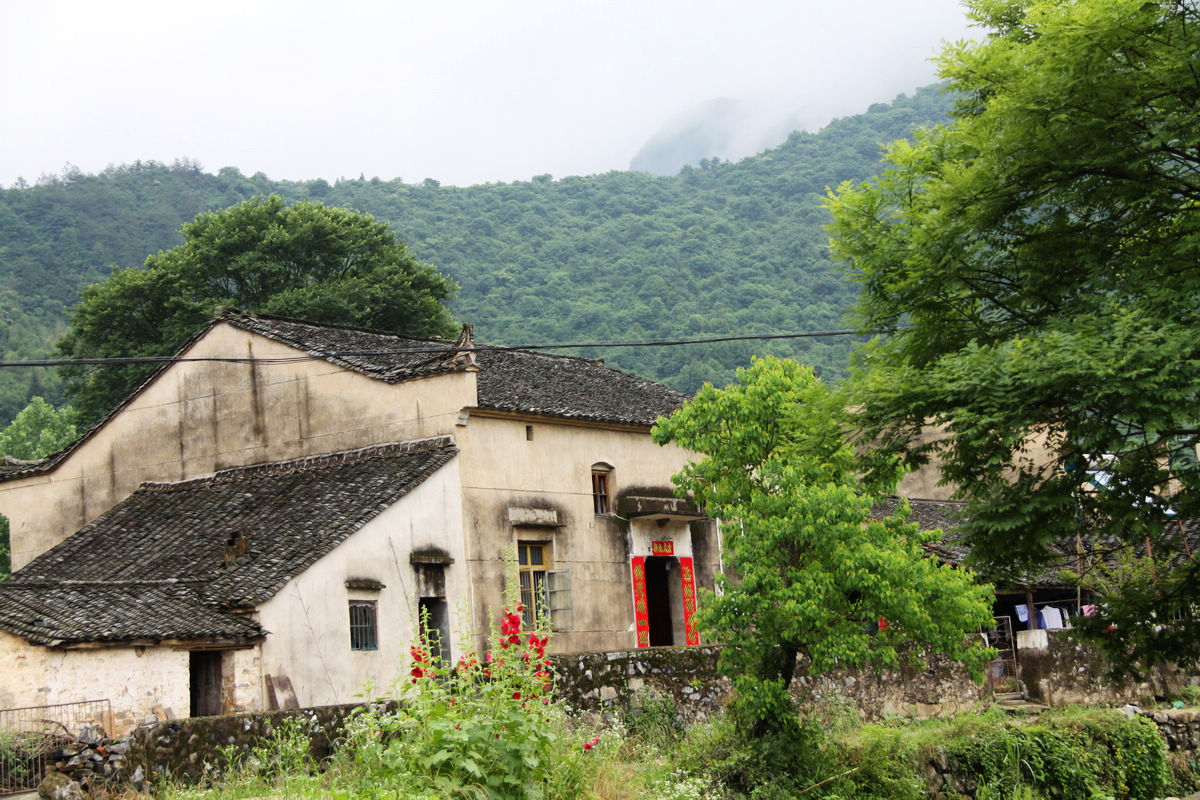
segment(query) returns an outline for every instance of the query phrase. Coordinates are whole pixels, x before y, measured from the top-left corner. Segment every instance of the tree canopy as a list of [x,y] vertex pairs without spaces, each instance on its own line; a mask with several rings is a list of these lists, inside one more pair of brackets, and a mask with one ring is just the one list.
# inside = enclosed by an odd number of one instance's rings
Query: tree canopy
[[[1200,383],[1200,88],[1194,55],[1200,51],[1200,9],[1190,0],[972,0],[968,5],[987,37],[947,48],[940,60],[941,74],[959,96],[953,122],[889,147],[887,170],[877,179],[841,186],[831,197],[833,249],[862,287],[858,313],[862,328],[890,333],[863,351],[857,379],[865,434],[919,462],[937,454],[944,477],[969,504],[967,527],[978,563],[994,574],[1017,578],[1045,564],[1058,546],[1073,555],[1080,544],[1082,569],[1114,561],[1113,551],[1129,546],[1154,553],[1153,585],[1108,595],[1104,617],[1090,622],[1118,666],[1165,657],[1195,663],[1200,654],[1199,563],[1181,547],[1178,524],[1164,524],[1173,514],[1193,518],[1200,509],[1200,477],[1196,469]],[[947,437],[917,441],[917,433],[929,422],[942,426]],[[1046,448],[1049,459],[1032,457],[1033,445]]]
[[[652,434],[658,443],[672,441],[701,455],[674,477],[678,490],[693,495],[709,515],[722,520],[723,560],[730,577],[717,576],[722,593],[703,598],[698,622],[707,636],[727,644],[721,655],[723,668],[735,676],[743,700],[755,703],[760,720],[778,716],[799,655],[806,656],[814,674],[836,667],[853,668],[869,664],[896,666],[905,650],[943,653],[980,668],[985,650],[969,637],[991,621],[991,587],[975,583],[972,573],[937,562],[921,545],[940,535],[906,522],[906,507],[889,516],[876,516],[875,503],[893,489],[900,476],[896,458],[856,450],[847,442],[843,398],[829,390],[807,367],[790,360],[759,359],[737,372],[737,381],[721,390],[707,385],[674,415],[659,420]],[[870,483],[858,477],[870,464]]]
[[[144,269],[115,269],[108,280],[85,288],[67,334],[58,342],[61,354],[74,358],[166,356],[207,322],[219,305],[296,317],[313,321],[361,326],[418,336],[449,336],[455,329],[445,305],[456,284],[432,268],[417,262],[386,225],[368,215],[307,201],[288,205],[279,196],[256,197],[218,212],[202,214],[182,228],[184,244],[147,257]],[[132,367],[66,368],[67,391],[84,421],[96,420],[133,389],[150,371],[144,364]]]
[[[21,460],[37,459],[55,452],[70,444],[76,437],[75,414],[71,408],[57,409],[41,397],[35,397],[0,433],[0,456]],[[0,514],[0,581],[9,575],[11,567],[9,525],[8,518]]]

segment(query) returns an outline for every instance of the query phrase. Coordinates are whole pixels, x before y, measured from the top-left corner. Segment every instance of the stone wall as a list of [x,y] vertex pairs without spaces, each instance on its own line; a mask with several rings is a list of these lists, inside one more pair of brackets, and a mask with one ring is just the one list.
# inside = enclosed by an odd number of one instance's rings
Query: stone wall
[[930,658],[926,669],[919,669],[911,665],[889,670],[841,670],[810,677],[804,664],[799,664],[793,683],[792,692],[800,704],[845,704],[854,706],[865,720],[878,720],[888,716],[896,716],[919,719],[949,716],[975,707],[990,695],[990,690],[980,683],[973,680],[961,666],[942,658]]
[[644,696],[668,696],[673,699],[680,717],[687,722],[702,721],[723,707],[731,691],[730,680],[718,674],[716,664],[719,648],[710,646],[683,648],[659,647],[610,652],[596,652],[552,656],[557,674],[557,694],[573,708],[584,711],[604,713],[616,710],[631,711]]
[[[346,705],[267,713],[255,713],[164,722],[140,727],[131,736],[119,741],[94,741],[89,735],[55,753],[53,767],[83,785],[108,780],[141,788],[167,778],[191,782],[204,781],[225,767],[230,753],[243,758],[273,737],[287,718],[298,719],[309,736],[310,751],[320,759],[330,754],[346,718],[356,706]],[[647,648],[624,651],[553,656],[559,675],[558,694],[576,709],[604,716],[633,711],[648,697],[671,697],[682,721],[695,722],[707,719],[724,706],[730,696],[730,682],[716,671],[719,647]],[[981,699],[985,691],[954,666],[942,662],[924,671],[844,672],[808,678],[801,664],[793,688],[800,703],[854,703],[868,719],[890,714],[918,717],[945,715],[970,707]],[[1170,751],[1190,762],[1200,753],[1200,712],[1183,708],[1146,713],[1156,724]],[[1091,686],[1091,680],[1075,671],[1090,664],[1087,651],[1064,636],[1046,647],[1062,659],[1058,673],[1045,666],[1044,680],[1074,676],[1074,684]],[[972,781],[953,775],[948,760],[926,764],[924,777],[931,790],[973,795]]]
[[1070,629],[1019,631],[1017,639],[1019,675],[1030,698],[1052,706],[1076,704],[1083,705],[1115,706],[1130,703],[1146,703],[1158,698],[1178,695],[1181,688],[1189,683],[1189,679],[1173,668],[1164,667],[1145,676],[1144,681],[1116,683],[1104,678],[1105,668],[1102,657],[1094,647],[1078,640]]
[[[605,653],[589,653],[555,656],[559,694],[575,709],[602,713],[612,709],[633,710],[644,696],[671,696],[681,718],[689,723],[706,719],[726,705],[731,691],[731,681],[717,672],[718,646],[682,648],[645,648]],[[854,705],[866,719],[878,719],[891,715],[921,718],[953,714],[976,705],[987,693],[985,688],[972,680],[961,667],[935,658],[924,671],[911,668],[881,671],[867,670],[845,670],[809,677],[805,663],[799,663],[791,690],[801,705],[838,703]]]
[[244,759],[256,746],[270,740],[286,719],[297,719],[308,734],[311,754],[318,759],[327,757],[331,752],[346,719],[358,705],[337,705],[296,710],[197,718],[166,722],[139,728],[131,735],[131,748],[126,760],[127,771],[151,782],[167,778],[196,782],[226,767],[227,752]]
[[1200,750],[1200,711],[1192,709],[1171,709],[1142,713],[1154,722],[1165,741],[1170,752],[1184,755],[1193,763]]

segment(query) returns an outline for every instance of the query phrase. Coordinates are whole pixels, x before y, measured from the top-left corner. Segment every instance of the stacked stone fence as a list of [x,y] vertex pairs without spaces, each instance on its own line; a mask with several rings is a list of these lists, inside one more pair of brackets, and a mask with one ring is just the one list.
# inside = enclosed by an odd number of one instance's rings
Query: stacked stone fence
[[1170,665],[1161,665],[1135,681],[1115,682],[1106,676],[1107,670],[1103,658],[1094,647],[1078,639],[1071,629],[1017,631],[1019,675],[1029,697],[1050,706],[1077,705],[1115,706],[1132,703],[1148,704],[1156,699],[1179,696],[1184,687],[1197,683],[1197,676],[1191,676]]
[[[558,677],[558,693],[571,707],[590,712],[633,711],[647,697],[670,697],[684,722],[704,721],[723,708],[731,695],[731,682],[716,669],[720,646],[678,648],[656,647],[601,653],[586,653],[554,656]],[[909,666],[887,670],[841,670],[810,677],[807,663],[802,658],[793,677],[792,691],[800,706],[837,704],[853,706],[864,719],[881,719],[889,715],[919,718],[945,716],[975,707],[989,696],[989,691],[974,680],[958,665],[943,659],[930,659],[925,669]]]

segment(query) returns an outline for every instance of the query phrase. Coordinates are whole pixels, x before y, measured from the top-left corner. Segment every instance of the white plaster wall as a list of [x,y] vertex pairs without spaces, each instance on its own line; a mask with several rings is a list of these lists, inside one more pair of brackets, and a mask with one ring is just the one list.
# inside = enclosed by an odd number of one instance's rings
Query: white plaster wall
[[222,687],[221,694],[224,713],[236,713],[266,709],[260,647],[225,651],[222,660]]
[[[180,362],[164,372],[50,474],[0,483],[0,512],[10,518],[13,567],[19,568],[129,495],[144,481],[176,481],[206,475],[226,467],[280,460],[452,432],[460,408],[475,403],[475,374],[467,371],[390,384],[349,372],[323,360],[278,365]],[[222,356],[295,357],[301,352],[223,323],[217,325],[183,355],[187,357]]]
[[[652,443],[648,430],[619,430],[605,427],[491,418],[475,414],[454,433],[461,448],[464,501],[464,524],[468,533],[468,555],[476,580],[475,626],[480,632],[499,619],[505,570],[502,554],[519,540],[549,541],[554,567],[572,571],[573,624],[570,629],[555,632],[550,643],[552,652],[630,648],[636,645],[629,556],[631,547],[629,525],[615,516],[595,516],[591,488],[591,465],[601,462],[613,466],[609,488],[611,497],[639,487],[665,492],[671,489],[670,477],[686,463],[690,454],[675,445],[661,446]],[[509,506],[546,506],[558,509],[561,528],[513,527],[506,514]],[[691,554],[690,534],[685,523],[671,523],[668,528],[680,554]],[[717,569],[715,550],[710,560],[694,564],[698,575]],[[526,438],[526,424],[532,425],[533,439]]]
[[0,707],[18,707],[67,703],[106,699],[111,703],[115,733],[121,734],[151,717],[166,719],[187,716],[189,711],[189,656],[187,651],[161,647],[122,647],[87,649],[54,649],[33,645],[8,633],[0,632],[0,650],[6,662],[0,672]]
[[[386,689],[402,670],[406,672],[417,612],[417,576],[409,561],[411,552],[435,547],[447,551],[455,562],[446,568],[446,590],[451,609],[452,640],[456,646],[460,627],[453,608],[457,598],[469,604],[472,591],[464,556],[458,463],[456,458],[293,580],[259,609],[261,623],[270,633],[262,647],[262,674],[289,676],[301,706],[353,702],[371,681],[377,694]],[[379,647],[377,651],[351,651],[348,606],[349,599],[376,600]],[[380,592],[346,589],[347,578],[370,578],[386,584]]]

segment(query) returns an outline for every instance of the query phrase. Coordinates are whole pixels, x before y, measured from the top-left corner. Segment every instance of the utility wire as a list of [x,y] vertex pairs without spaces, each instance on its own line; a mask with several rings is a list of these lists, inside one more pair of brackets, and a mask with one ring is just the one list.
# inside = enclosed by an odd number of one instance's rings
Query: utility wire
[[223,356],[191,357],[157,356],[76,359],[49,359],[25,361],[0,361],[0,368],[71,366],[91,366],[201,362],[272,364],[288,364],[332,358],[347,359],[399,355],[444,354],[450,352],[475,352],[544,351],[583,348],[621,348],[664,347],[739,341],[757,341],[864,335],[860,330],[823,330],[788,333],[744,335],[689,339],[654,340],[630,342],[587,342],[564,344],[502,345],[478,345],[457,347],[452,343],[434,346],[379,350],[331,351],[296,356],[271,358]]

